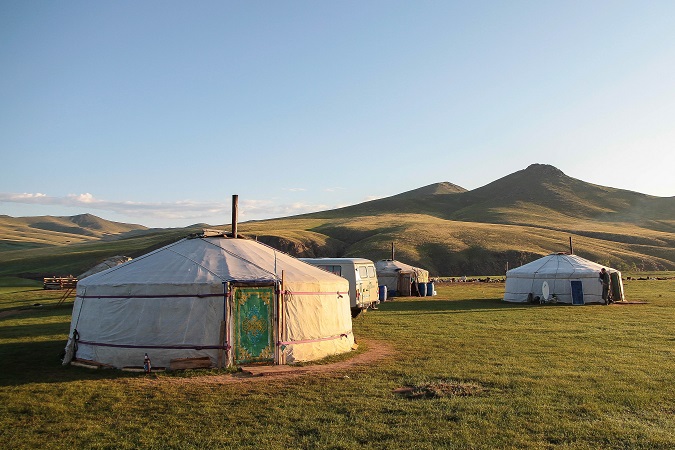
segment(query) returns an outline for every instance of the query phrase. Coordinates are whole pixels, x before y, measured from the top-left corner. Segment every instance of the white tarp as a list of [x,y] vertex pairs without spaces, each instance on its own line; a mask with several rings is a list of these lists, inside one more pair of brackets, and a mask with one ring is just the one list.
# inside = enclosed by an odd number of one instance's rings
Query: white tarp
[[[221,321],[229,320],[226,293],[228,283],[240,283],[252,285],[274,285],[281,281],[282,270],[284,277],[284,344],[280,347],[287,362],[315,360],[325,356],[350,351],[353,343],[348,280],[309,265],[263,244],[251,240],[220,237],[203,237],[182,240],[113,268],[87,277],[78,284],[71,322],[69,345],[75,358],[94,361],[116,367],[141,366],[146,352],[150,355],[154,366],[169,367],[171,359],[209,357],[215,366],[218,353]],[[75,353],[72,336],[76,329],[78,336]],[[228,336],[227,342],[232,343],[232,336]]]
[[[559,303],[573,303],[572,294],[572,281],[581,281],[584,303],[603,303],[602,296],[602,284],[599,279],[599,273],[604,266],[574,255],[556,253],[546,256],[524,265],[507,271],[506,278],[504,300],[511,302],[527,302],[530,294],[534,297],[543,297],[543,293],[548,290],[549,300],[554,295]],[[621,273],[614,269],[605,267],[610,273],[617,272],[619,282],[621,279]]]
[[420,283],[427,283],[429,280],[429,274],[427,270],[415,267],[396,260],[387,259],[375,262],[375,266],[378,282],[382,285],[386,286],[389,292],[398,290],[398,282],[400,274],[403,273],[413,274],[413,277]]
[[132,258],[125,256],[118,255],[108,258],[90,269],[83,273],[78,276],[78,280],[81,280],[96,273],[100,272],[124,263],[132,259]]

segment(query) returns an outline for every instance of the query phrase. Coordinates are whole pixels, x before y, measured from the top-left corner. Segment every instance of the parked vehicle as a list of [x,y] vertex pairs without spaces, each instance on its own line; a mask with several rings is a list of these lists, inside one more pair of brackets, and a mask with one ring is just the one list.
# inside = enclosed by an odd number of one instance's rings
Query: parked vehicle
[[352,317],[355,317],[367,308],[376,309],[376,305],[379,304],[378,287],[377,277],[374,263],[370,260],[362,258],[299,258],[300,260],[328,271],[349,280]]

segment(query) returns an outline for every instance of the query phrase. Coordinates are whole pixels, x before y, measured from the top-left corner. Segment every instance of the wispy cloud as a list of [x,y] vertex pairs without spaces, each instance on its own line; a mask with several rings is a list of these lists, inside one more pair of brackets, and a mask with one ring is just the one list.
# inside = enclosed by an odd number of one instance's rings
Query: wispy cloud
[[306,188],[294,187],[292,188],[284,188],[281,190],[292,192],[303,192],[308,190]]
[[[191,200],[183,200],[172,202],[151,202],[111,201],[97,198],[90,193],[78,194],[71,194],[63,197],[53,196],[42,193],[0,193],[0,202],[17,203],[31,205],[56,206],[111,212],[139,220],[146,219],[186,220],[205,221],[215,218],[223,218],[222,223],[228,222],[231,215],[231,202],[199,202]],[[239,214],[241,220],[256,220],[300,214],[328,209],[335,206],[322,204],[296,202],[292,203],[280,203],[270,200],[262,200],[248,199],[239,201]]]

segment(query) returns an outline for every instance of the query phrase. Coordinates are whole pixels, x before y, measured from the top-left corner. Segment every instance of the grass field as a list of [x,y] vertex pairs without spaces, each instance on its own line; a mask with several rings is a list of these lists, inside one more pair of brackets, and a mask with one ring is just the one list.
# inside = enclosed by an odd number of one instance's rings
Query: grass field
[[[99,448],[104,449],[159,448],[316,448],[339,449],[368,448],[396,449],[479,448],[674,448],[675,439],[675,279],[625,282],[627,299],[649,302],[642,305],[608,306],[534,306],[501,303],[502,283],[462,283],[438,285],[436,297],[398,299],[355,319],[353,329],[359,342],[384,342],[395,349],[395,357],[364,367],[299,377],[213,382],[234,376],[214,371],[144,374],[60,366],[59,355],[67,338],[72,301],[56,306],[62,292],[0,282],[0,448]],[[403,386],[428,394],[412,397],[391,392]]]

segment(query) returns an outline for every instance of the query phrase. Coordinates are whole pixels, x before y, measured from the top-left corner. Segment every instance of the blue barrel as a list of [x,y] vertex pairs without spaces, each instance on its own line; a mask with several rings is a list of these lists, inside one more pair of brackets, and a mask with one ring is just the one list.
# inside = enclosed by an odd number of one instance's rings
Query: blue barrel
[[387,299],[387,286],[383,285],[380,285],[379,288],[379,300],[382,301],[386,301]]
[[426,296],[426,284],[424,283],[416,283],[420,296]]
[[433,296],[434,294],[434,284],[433,282],[430,282],[426,283],[426,295],[429,296]]

